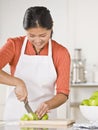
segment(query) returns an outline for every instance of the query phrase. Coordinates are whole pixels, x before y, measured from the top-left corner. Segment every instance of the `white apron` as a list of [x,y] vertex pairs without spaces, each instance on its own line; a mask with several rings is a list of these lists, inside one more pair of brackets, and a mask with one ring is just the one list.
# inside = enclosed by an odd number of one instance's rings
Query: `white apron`
[[[55,83],[57,76],[53,62],[52,57],[52,53],[51,40],[49,40],[48,53],[48,55],[28,55],[24,54],[26,46],[27,41],[27,37],[26,37],[23,44],[21,53],[17,66],[15,74],[16,77],[18,77],[24,81],[26,85],[28,92],[28,97],[29,103],[33,111],[35,111],[40,104],[41,103],[52,98],[54,96],[55,88]],[[8,97],[6,103],[5,111],[4,116],[4,120],[20,120],[23,114],[27,113],[27,112],[24,107],[24,103],[17,100],[16,96],[14,92],[14,87],[9,87],[10,92],[9,90]],[[50,119],[51,118],[55,117],[56,119],[56,109],[52,110],[51,111],[49,114]]]

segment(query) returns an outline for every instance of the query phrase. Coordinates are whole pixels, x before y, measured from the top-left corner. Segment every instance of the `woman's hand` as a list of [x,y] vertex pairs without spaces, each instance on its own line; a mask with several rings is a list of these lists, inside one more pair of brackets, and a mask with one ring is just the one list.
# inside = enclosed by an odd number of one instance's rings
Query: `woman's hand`
[[49,108],[47,103],[43,102],[45,103],[40,104],[40,105],[36,111],[36,115],[37,114],[39,119],[45,114],[49,112]]
[[25,83],[24,82],[24,81],[17,77],[12,76],[6,72],[2,70],[0,70],[0,83],[3,84],[10,86],[13,86],[11,87],[15,86],[15,93],[18,99],[18,100],[22,101],[26,99],[25,98],[29,95],[28,94]]
[[54,96],[54,97],[47,101],[46,101],[40,105],[36,111],[37,114],[40,119],[45,113],[50,112],[50,110],[58,107],[63,104],[63,103],[67,101],[68,97],[67,95],[61,93]]
[[28,94],[27,89],[25,84],[21,79],[21,83],[18,83],[20,84],[16,86],[15,91],[16,96],[18,100],[23,101],[27,98]]

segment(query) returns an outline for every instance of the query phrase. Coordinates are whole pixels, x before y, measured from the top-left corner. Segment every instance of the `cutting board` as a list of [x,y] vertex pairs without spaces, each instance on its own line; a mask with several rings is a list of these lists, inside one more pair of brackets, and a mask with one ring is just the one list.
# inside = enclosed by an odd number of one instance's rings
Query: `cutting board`
[[29,126],[34,127],[49,127],[47,128],[53,127],[51,128],[55,127],[57,128],[58,127],[65,127],[73,124],[74,122],[75,124],[75,121],[70,119],[64,120],[66,119],[58,119],[52,120],[53,119],[49,120],[41,120],[27,121],[20,121],[20,126],[23,127],[29,127],[27,126],[31,127]]

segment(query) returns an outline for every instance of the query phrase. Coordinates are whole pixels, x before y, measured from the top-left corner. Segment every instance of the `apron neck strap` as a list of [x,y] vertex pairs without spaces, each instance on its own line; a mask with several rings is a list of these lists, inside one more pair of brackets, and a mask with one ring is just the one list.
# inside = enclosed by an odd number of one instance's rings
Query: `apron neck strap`
[[51,39],[49,39],[49,43],[48,52],[48,56],[52,56],[52,46]]
[[24,54],[27,42],[28,38],[27,40],[27,37],[25,37],[22,48],[21,54]]
[[[52,56],[52,46],[51,39],[49,39],[48,54],[48,56]],[[25,37],[22,48],[21,54],[24,54],[27,42],[28,38],[27,40],[27,37]]]

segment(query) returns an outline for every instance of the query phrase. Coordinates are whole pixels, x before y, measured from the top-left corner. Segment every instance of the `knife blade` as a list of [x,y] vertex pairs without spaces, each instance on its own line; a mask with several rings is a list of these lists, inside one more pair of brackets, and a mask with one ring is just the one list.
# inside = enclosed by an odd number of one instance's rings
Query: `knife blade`
[[26,109],[28,113],[34,113],[29,104],[28,100],[25,100],[24,103],[25,109]]

